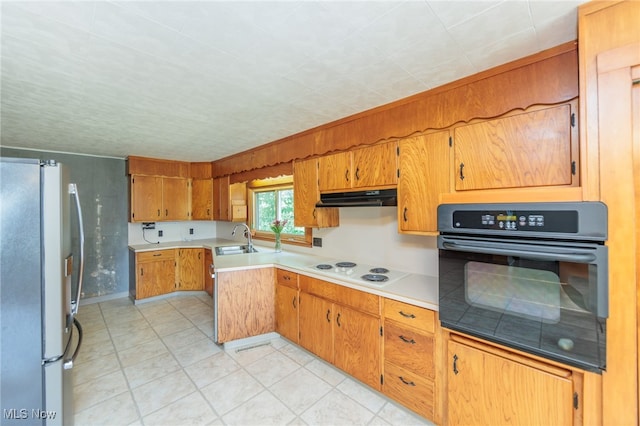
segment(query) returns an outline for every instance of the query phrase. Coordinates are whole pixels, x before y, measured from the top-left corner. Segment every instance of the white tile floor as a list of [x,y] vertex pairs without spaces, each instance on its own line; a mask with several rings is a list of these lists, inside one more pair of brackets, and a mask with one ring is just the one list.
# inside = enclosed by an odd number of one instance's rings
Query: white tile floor
[[183,295],[137,305],[125,298],[101,303],[81,306],[78,317],[84,329],[84,341],[74,369],[75,424],[79,426],[97,424],[120,425],[365,425],[432,425],[429,422],[349,377],[329,364],[283,339],[277,338],[262,346],[225,350],[212,342],[212,299],[204,294]]

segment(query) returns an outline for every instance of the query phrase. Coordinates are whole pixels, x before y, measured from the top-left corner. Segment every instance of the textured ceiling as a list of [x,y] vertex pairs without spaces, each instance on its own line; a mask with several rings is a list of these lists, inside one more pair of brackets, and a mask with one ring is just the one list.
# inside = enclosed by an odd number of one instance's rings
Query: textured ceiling
[[0,144],[4,146],[119,157],[134,155],[190,161],[209,161],[219,159],[352,114],[379,106],[577,38],[577,6],[585,1],[506,1],[269,1],[249,2],[243,1],[43,2],[1,1],[1,77]]

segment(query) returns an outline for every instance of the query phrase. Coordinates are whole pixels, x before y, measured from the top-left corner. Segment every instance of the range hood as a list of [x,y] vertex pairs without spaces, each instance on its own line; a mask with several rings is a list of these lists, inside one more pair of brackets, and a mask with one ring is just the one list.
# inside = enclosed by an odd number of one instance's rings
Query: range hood
[[368,206],[397,206],[397,189],[385,189],[383,190],[373,190],[348,192],[328,193],[320,195],[320,202],[316,203],[316,207],[345,207]]

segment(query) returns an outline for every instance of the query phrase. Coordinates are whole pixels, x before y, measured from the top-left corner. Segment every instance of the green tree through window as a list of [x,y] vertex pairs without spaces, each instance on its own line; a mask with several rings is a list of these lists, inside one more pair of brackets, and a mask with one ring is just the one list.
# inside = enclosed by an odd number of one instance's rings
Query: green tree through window
[[287,224],[283,230],[282,234],[305,235],[305,227],[294,227],[294,220],[293,193],[293,188],[282,188],[254,192],[254,207],[255,229],[259,231],[271,232],[270,224],[276,219],[283,220],[287,220]]

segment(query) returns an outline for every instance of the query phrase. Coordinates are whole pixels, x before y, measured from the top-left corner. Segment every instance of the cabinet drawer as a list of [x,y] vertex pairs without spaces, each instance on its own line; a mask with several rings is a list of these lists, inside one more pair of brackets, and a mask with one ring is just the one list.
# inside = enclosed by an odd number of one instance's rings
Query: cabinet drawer
[[149,262],[161,260],[171,259],[175,259],[175,249],[168,249],[166,250],[160,250],[140,252],[136,253],[136,260],[138,263],[145,262]]
[[285,270],[276,268],[276,277],[277,283],[283,285],[294,288],[298,289],[298,274]]
[[383,391],[386,395],[402,404],[412,410],[429,419],[434,419],[435,391],[435,387],[433,382],[427,379],[421,377],[389,362],[385,360],[384,369],[384,378]]
[[384,317],[423,331],[431,333],[435,332],[435,312],[430,310],[405,303],[389,299],[385,299],[384,304]]
[[390,321],[385,321],[384,326],[384,359],[397,365],[401,365],[406,369],[421,376],[433,379],[435,377],[434,352],[434,336],[420,333],[414,329],[402,327],[397,324]]
[[379,317],[380,315],[380,297],[376,295],[353,289],[303,275],[299,275],[300,290],[341,304]]

